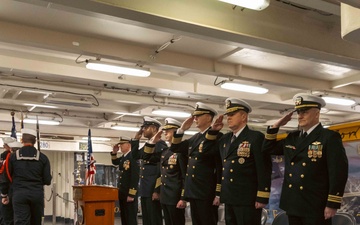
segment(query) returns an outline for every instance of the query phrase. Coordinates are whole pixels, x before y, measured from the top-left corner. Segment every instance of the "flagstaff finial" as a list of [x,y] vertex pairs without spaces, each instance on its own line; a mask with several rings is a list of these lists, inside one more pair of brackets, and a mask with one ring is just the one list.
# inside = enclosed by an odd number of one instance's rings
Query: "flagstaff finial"
[[14,116],[15,114],[15,112],[13,111],[11,111],[11,116]]

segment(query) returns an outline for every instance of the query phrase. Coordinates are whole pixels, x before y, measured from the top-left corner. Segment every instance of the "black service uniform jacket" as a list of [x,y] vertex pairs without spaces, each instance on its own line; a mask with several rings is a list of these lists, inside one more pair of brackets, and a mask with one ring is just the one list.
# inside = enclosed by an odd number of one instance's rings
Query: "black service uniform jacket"
[[297,216],[317,217],[323,215],[325,207],[336,208],[340,208],[342,198],[348,175],[348,161],[342,141],[339,133],[323,128],[320,123],[306,138],[299,138],[300,131],[291,132],[284,140],[276,141],[276,134],[279,128],[268,128],[263,147],[263,151],[278,155],[284,155],[285,159],[285,171],[281,197],[280,202],[280,207],[290,215]]
[[187,157],[186,157],[179,153],[174,153],[168,149],[170,147],[166,147],[160,152],[154,153],[155,145],[153,144],[146,143],[144,153],[144,160],[155,160],[160,162],[161,176],[160,196],[160,200],[161,204],[172,205],[177,205],[179,200],[184,200],[183,194],[184,188],[184,182],[186,170],[187,161]]
[[119,197],[119,199],[124,200],[126,200],[128,196],[135,198],[136,198],[138,188],[139,174],[139,166],[136,161],[132,156],[131,152],[127,153],[126,156],[122,156],[118,158],[117,157],[115,153],[114,155],[111,151],[112,160],[112,164],[118,166],[119,166],[119,171],[120,171],[118,179]]
[[[155,192],[159,193],[160,189],[160,165],[159,161],[153,160],[143,160],[141,164],[140,171],[140,178],[139,197],[147,197],[151,198],[153,193]],[[139,140],[134,140],[134,138],[131,142],[131,153],[134,159],[138,160],[139,159],[143,159],[144,153],[144,146],[139,149]],[[155,144],[155,152],[160,152],[166,145],[165,141],[161,140]]]
[[[185,177],[185,188],[184,193],[185,199],[190,199],[208,200],[220,195],[221,169],[221,159],[216,152],[216,142],[218,138],[206,141],[205,136],[207,132],[201,133],[200,132],[196,134],[189,139],[182,141],[183,134],[177,134],[175,131],[170,150],[173,152],[182,154],[188,158],[187,171]],[[220,137],[223,134],[219,134]]]
[[[267,204],[270,196],[271,178],[271,169],[272,165],[270,155],[262,153],[262,144],[265,136],[261,132],[252,130],[245,126],[239,136],[231,143],[233,132],[226,133],[219,141],[218,144],[219,153],[221,157],[223,166],[222,175],[220,199],[222,203],[238,206],[254,206],[256,202]],[[210,130],[207,136],[207,138],[211,135],[217,135],[218,131],[212,131]]]
[[[11,184],[12,186],[13,193],[24,191],[27,192],[43,192],[44,188],[43,185],[50,185],[52,177],[50,173],[50,164],[49,160],[46,155],[40,152],[35,148],[31,146],[24,146],[13,154],[11,154],[9,161],[9,173],[13,180]],[[7,176],[3,176],[5,184],[1,186],[2,195],[8,193],[10,183]]]

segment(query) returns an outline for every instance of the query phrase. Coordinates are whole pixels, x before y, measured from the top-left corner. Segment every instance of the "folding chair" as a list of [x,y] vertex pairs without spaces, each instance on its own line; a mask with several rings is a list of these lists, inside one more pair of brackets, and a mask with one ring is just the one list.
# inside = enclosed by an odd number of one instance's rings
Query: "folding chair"
[[332,219],[332,225],[356,225],[356,220],[354,216],[348,213],[344,212],[337,212],[333,218]]
[[283,211],[278,214],[277,215],[274,219],[272,223],[272,225],[289,225],[288,217],[285,211]]

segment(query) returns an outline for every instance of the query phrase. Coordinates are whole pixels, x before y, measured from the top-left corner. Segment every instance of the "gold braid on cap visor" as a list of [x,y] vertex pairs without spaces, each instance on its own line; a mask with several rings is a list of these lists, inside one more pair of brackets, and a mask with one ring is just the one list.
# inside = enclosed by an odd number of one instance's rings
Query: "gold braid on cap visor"
[[211,112],[209,111],[194,111],[193,114],[193,116],[201,115],[206,114],[211,114]]
[[169,124],[170,125],[166,125],[161,129],[163,130],[174,129],[178,129],[179,127],[178,126]]
[[245,108],[241,106],[235,106],[237,107],[232,107],[227,109],[226,112],[227,113],[236,112],[234,111],[241,110],[245,110]]
[[301,105],[295,106],[295,109],[303,108],[308,107],[309,108],[310,107],[314,107],[318,108],[319,106],[319,104],[303,104],[305,105]]

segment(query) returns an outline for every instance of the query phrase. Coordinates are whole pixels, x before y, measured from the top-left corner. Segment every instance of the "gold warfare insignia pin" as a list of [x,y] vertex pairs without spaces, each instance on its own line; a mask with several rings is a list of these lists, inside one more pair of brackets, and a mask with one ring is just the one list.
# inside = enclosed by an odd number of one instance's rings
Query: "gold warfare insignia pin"
[[126,171],[127,170],[130,168],[130,162],[131,161],[127,160],[123,163],[123,167]]
[[199,152],[201,153],[203,150],[203,145],[204,141],[202,141],[199,146]]
[[244,164],[245,163],[245,159],[243,158],[239,158],[238,160],[239,164]]

